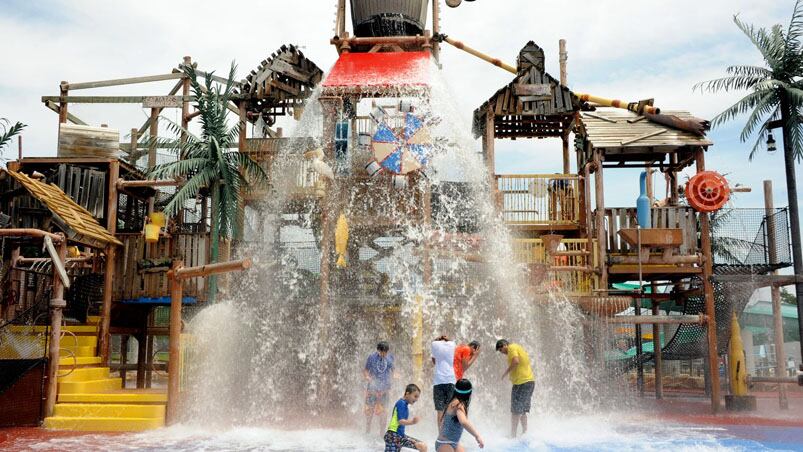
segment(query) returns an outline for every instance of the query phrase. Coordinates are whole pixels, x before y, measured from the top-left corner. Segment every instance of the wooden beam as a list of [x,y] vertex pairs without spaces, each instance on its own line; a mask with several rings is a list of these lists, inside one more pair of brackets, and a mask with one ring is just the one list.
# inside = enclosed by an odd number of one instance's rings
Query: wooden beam
[[[717,330],[714,290],[710,277],[713,276],[710,219],[707,213],[699,213],[701,249],[704,257],[703,268],[703,286],[705,298],[705,312],[709,319],[706,329],[707,335],[707,357],[711,386],[711,404],[712,412],[716,414],[720,409],[720,387]],[[699,146],[695,156],[697,174],[705,170],[705,149]]]
[[135,187],[150,187],[173,186],[177,186],[181,184],[181,182],[176,180],[167,179],[163,180],[125,180],[119,179],[116,184],[119,189]]
[[66,89],[71,90],[76,90],[106,87],[145,83],[169,80],[178,79],[183,77],[183,74],[179,73],[172,73],[168,74],[165,74],[118,79],[105,80],[99,81],[76,83],[69,83],[66,85]]
[[169,350],[168,373],[168,397],[166,411],[166,419],[168,426],[177,421],[177,413],[180,385],[179,366],[179,362],[181,354],[181,313],[183,293],[182,282],[177,276],[177,272],[183,267],[183,261],[179,260],[175,260],[172,264],[172,270],[168,273],[169,287],[171,296],[169,328]]
[[[785,363],[783,320],[781,308],[780,287],[771,286],[771,295],[773,319],[773,332],[775,352],[775,371],[776,375],[783,375]],[[763,183],[764,192],[765,218],[767,222],[767,245],[770,264],[777,264],[776,235],[775,212],[773,196],[772,180],[765,180]],[[782,385],[778,385],[779,408],[783,410],[788,409],[788,400],[786,392],[786,388]],[[771,274],[778,275],[777,269]]]
[[[230,79],[218,76],[207,72],[201,71],[196,69],[195,72],[197,75],[202,77],[206,79],[210,79],[217,82],[224,84],[224,85],[230,82]],[[232,86],[238,88],[242,88],[242,83],[235,80],[231,80]],[[183,70],[184,67],[193,63],[187,63],[186,61],[178,67]]]
[[665,129],[660,130],[645,134],[625,141],[621,141],[621,145],[623,146],[631,144],[648,138],[663,134],[668,131]]
[[[93,104],[97,103],[118,104],[123,104],[127,103],[140,104],[147,98],[159,97],[168,98],[168,96],[68,96],[63,97],[59,96],[42,96],[42,102],[51,101],[56,102],[61,100],[68,103],[74,103]],[[187,100],[188,101],[195,101],[195,96],[191,96],[187,99],[181,96],[173,96],[176,102]]]
[[636,325],[649,324],[687,324],[691,323],[700,324],[704,324],[708,321],[707,316],[703,315],[655,315],[651,316],[637,315],[618,315],[613,317],[603,319],[603,322],[617,324],[632,324]]
[[[76,116],[68,112],[66,116],[68,121],[74,124],[81,125],[88,125],[88,124]],[[57,113],[60,113],[60,109],[59,105],[55,102],[51,101],[47,101],[43,104],[49,109]]]

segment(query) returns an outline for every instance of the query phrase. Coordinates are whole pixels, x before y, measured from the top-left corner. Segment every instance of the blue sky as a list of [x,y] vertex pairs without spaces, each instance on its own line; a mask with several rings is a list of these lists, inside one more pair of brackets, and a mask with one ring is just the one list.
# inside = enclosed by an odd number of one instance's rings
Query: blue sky
[[[284,43],[304,45],[304,52],[326,70],[338,56],[328,40],[333,30],[335,0],[300,0],[251,2],[175,1],[44,1],[4,0],[0,28],[0,39],[14,55],[0,67],[0,116],[28,123],[24,138],[25,155],[55,155],[57,116],[40,104],[41,95],[57,95],[60,79],[74,82],[167,73],[188,54],[203,68],[225,72],[233,59],[239,63],[241,77]],[[651,97],[665,110],[681,109],[709,119],[738,98],[739,94],[707,95],[692,92],[693,83],[723,75],[727,64],[761,64],[760,56],[732,22],[733,13],[760,27],[789,22],[793,1],[706,0],[700,1],[599,0],[595,1],[478,0],[455,9],[443,8],[442,31],[488,53],[513,63],[518,50],[531,39],[546,50],[548,72],[557,75],[557,45],[560,38],[568,39],[570,86],[573,90],[629,100]],[[707,158],[707,168],[726,173],[732,182],[753,187],[753,193],[737,195],[737,206],[755,207],[762,206],[761,180],[774,179],[776,206],[786,205],[782,155],[761,155],[751,163],[746,159],[751,144],[741,144],[737,138],[742,125],[737,121],[709,134],[714,143]],[[468,121],[473,110],[511,79],[511,75],[447,46],[442,53],[443,76],[449,80],[456,102]],[[500,173],[554,172],[560,170],[560,141],[499,141],[497,167]],[[70,110],[92,124],[106,123],[124,133],[145,121],[145,112],[136,105],[107,106],[75,105]],[[638,172],[620,170],[606,181],[606,203],[611,206],[635,204]],[[165,94],[172,82],[86,91],[81,95]],[[6,151],[6,158],[16,156],[16,146]]]

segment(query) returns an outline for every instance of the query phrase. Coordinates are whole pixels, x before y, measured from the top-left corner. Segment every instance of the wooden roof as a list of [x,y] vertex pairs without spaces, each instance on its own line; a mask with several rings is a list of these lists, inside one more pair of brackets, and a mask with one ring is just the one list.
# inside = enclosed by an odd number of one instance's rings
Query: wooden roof
[[494,112],[495,138],[529,138],[560,137],[569,131],[575,114],[580,108],[580,102],[568,87],[561,85],[559,81],[544,71],[543,50],[531,41],[520,53],[518,61],[518,75],[508,84],[500,89],[487,101],[475,110],[473,128],[475,136],[479,137],[484,129],[488,113]]
[[[677,148],[689,146],[693,147],[708,146],[714,144],[705,137],[697,135],[652,122],[642,118],[638,114],[622,109],[604,107],[592,112],[582,112],[580,129],[593,148],[610,150],[621,149],[636,150],[640,149],[666,152]],[[673,115],[683,118],[694,118],[689,112],[681,111],[665,111],[661,114]]]
[[109,244],[123,245],[111,234],[85,209],[79,205],[54,184],[48,184],[30,177],[20,172],[5,170],[12,177],[34,197],[45,205],[51,212],[56,223],[65,233],[69,240],[81,243],[92,247],[101,248]]

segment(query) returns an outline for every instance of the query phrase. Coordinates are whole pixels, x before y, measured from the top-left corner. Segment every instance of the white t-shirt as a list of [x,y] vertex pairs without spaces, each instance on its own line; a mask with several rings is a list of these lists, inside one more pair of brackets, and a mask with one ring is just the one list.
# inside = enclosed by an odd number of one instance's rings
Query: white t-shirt
[[452,384],[456,383],[456,377],[454,371],[454,355],[457,344],[453,341],[433,341],[431,347],[431,354],[435,361],[435,365],[433,385],[446,384]]

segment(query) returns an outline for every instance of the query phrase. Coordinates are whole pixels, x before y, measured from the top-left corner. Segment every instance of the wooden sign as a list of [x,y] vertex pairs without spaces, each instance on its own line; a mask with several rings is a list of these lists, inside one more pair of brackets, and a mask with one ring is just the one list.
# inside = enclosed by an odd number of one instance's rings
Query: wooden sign
[[183,100],[181,96],[149,96],[143,98],[142,104],[143,108],[182,108],[182,100]]
[[546,98],[551,98],[552,94],[552,88],[550,84],[515,84],[514,87],[514,94],[518,96],[534,96]]

